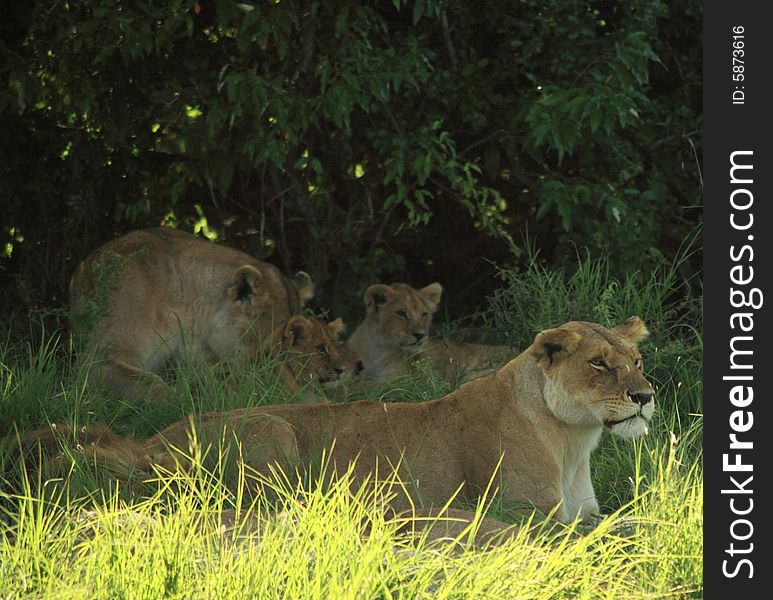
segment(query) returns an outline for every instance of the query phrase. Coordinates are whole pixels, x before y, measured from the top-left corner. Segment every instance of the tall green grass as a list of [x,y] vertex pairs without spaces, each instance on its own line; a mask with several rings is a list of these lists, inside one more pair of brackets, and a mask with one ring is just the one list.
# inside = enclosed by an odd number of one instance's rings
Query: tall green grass
[[333,485],[297,487],[276,484],[280,502],[269,507],[259,500],[243,509],[235,526],[230,521],[240,499],[227,495],[218,479],[201,474],[172,476],[161,490],[143,500],[126,504],[114,490],[87,503],[62,492],[65,482],[49,482],[54,491],[44,499],[30,491],[15,497],[5,509],[6,524],[0,538],[0,589],[4,597],[175,598],[204,597],[317,598],[563,598],[615,598],[681,596],[699,593],[701,578],[701,483],[698,468],[680,465],[676,449],[634,449],[641,470],[655,468],[652,485],[638,485],[636,499],[589,531],[580,533],[576,527],[523,527],[517,535],[486,551],[464,544],[472,531],[461,531],[457,545],[403,538],[381,503],[364,488],[352,495],[345,477]]
[[[200,457],[191,473],[162,477],[156,482],[126,486],[75,451],[58,474],[23,473],[13,452],[0,451],[0,597],[179,598],[208,597],[313,598],[648,598],[700,596],[702,587],[702,322],[700,301],[688,295],[677,262],[650,273],[632,273],[621,279],[611,277],[606,261],[582,259],[574,271],[546,271],[535,260],[523,270],[501,269],[502,286],[476,322],[520,348],[528,346],[537,331],[573,319],[593,320],[609,326],[635,313],[647,322],[652,336],[641,345],[646,373],[656,386],[658,409],[647,437],[632,443],[605,435],[591,460],[594,486],[605,517],[595,528],[549,526],[536,514],[515,537],[487,550],[463,545],[470,532],[460,535],[461,546],[402,538],[382,502],[364,489],[352,495],[345,481],[326,486],[275,480],[272,500],[246,493],[250,474],[225,475],[215,459]],[[299,400],[280,381],[277,362],[267,361],[235,373],[194,363],[177,365],[171,384],[178,400],[168,405],[138,406],[119,401],[90,383],[82,363],[95,358],[77,354],[65,332],[7,338],[0,351],[0,435],[43,427],[52,422],[83,425],[102,422],[119,432],[143,438],[190,413]],[[378,398],[394,401],[420,401],[445,395],[453,386],[422,366],[415,375],[384,386],[344,386],[335,391],[336,400]],[[512,522],[516,517],[494,498],[486,506],[488,515]],[[237,511],[243,526],[226,524]]]

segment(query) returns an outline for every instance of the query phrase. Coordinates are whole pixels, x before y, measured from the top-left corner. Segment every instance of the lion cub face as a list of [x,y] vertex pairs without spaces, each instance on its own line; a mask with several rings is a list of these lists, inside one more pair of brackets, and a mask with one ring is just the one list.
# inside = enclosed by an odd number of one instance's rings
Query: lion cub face
[[340,318],[326,324],[316,319],[298,315],[289,319],[283,330],[283,345],[289,357],[288,366],[297,379],[314,380],[323,385],[328,384],[340,379],[349,379],[358,374],[363,368],[353,351],[343,345],[339,338],[345,327]]
[[427,339],[432,318],[438,307],[442,293],[442,286],[438,283],[433,283],[419,290],[401,282],[390,285],[376,284],[369,287],[365,295],[367,314],[366,319],[372,321],[380,335],[381,344],[385,347],[411,353],[418,350]]
[[591,426],[603,426],[622,438],[638,437],[647,432],[647,425],[654,412],[654,395],[652,385],[643,377],[643,362],[635,344],[648,333],[644,324],[638,317],[633,317],[610,329],[595,324],[584,322],[570,322],[556,329],[551,329],[538,334],[532,347],[532,351],[545,376],[545,400],[550,411],[560,420],[570,425]]

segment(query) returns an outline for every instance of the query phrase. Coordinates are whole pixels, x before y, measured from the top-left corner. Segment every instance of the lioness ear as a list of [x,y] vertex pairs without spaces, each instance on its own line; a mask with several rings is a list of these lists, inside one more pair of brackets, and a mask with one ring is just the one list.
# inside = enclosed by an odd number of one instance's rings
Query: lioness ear
[[366,307],[369,313],[372,311],[377,312],[380,306],[388,301],[392,294],[392,289],[388,286],[381,284],[373,284],[366,290],[364,298]]
[[293,280],[298,290],[300,300],[302,306],[314,297],[315,291],[315,285],[309,275],[303,271],[299,271],[294,275]]
[[264,276],[258,269],[250,265],[243,265],[236,270],[231,278],[227,290],[228,299],[239,305],[256,304],[261,300],[265,300],[268,294],[264,286]]
[[345,325],[341,318],[338,318],[328,324],[328,326],[334,335],[337,337],[345,330]]
[[305,338],[312,325],[310,321],[305,316],[297,315],[289,319],[285,327],[284,338],[292,346],[296,345]]
[[443,288],[437,281],[423,288],[419,292],[420,294],[428,304],[433,313],[437,310],[442,294]]
[[634,343],[636,343],[648,335],[649,333],[645,324],[638,316],[633,316],[612,328],[612,331]]
[[574,332],[558,328],[543,331],[536,336],[533,345],[532,352],[540,365],[544,369],[548,367],[557,357],[561,353],[571,353],[576,349],[581,337],[580,335]]

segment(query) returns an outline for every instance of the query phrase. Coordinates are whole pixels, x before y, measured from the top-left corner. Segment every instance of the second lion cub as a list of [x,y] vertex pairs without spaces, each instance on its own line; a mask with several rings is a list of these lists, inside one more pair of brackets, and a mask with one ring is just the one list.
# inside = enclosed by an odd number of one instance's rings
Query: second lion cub
[[495,346],[473,343],[463,343],[442,339],[428,339],[429,329],[434,314],[438,308],[443,289],[439,283],[435,282],[421,289],[416,289],[404,283],[376,284],[369,287],[364,295],[367,316],[348,339],[347,344],[357,355],[364,364],[364,376],[371,379],[380,379],[409,373],[414,362],[428,360],[434,369],[451,379],[464,379],[503,364],[518,352],[508,346]]

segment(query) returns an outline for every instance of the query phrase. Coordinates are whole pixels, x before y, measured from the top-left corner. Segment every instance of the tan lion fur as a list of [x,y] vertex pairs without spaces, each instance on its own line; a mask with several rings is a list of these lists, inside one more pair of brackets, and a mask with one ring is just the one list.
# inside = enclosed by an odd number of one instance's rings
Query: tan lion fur
[[[295,315],[275,329],[267,350],[270,355],[282,361],[280,374],[283,380],[291,391],[296,392],[303,390],[303,397],[305,401],[311,402],[319,400],[310,384],[316,383],[328,387],[350,380],[362,370],[362,364],[353,352],[340,341],[340,335],[345,327],[339,318],[327,324],[315,318],[299,315]],[[260,360],[267,351],[262,349],[251,354],[252,360]]]
[[73,328],[86,338],[88,350],[97,356],[91,370],[112,392],[137,399],[166,398],[170,393],[159,374],[171,358],[189,353],[200,355],[213,364],[223,359],[247,354],[263,344],[276,326],[299,312],[305,302],[313,296],[313,282],[301,271],[293,278],[286,277],[274,266],[257,260],[242,252],[173,229],[157,228],[131,232],[108,243],[96,250],[77,267],[70,281],[70,300]]
[[[395,467],[411,499],[423,507],[441,507],[458,489],[463,499],[476,500],[493,480],[505,505],[522,505],[548,512],[554,509],[556,518],[565,522],[590,517],[598,511],[589,465],[590,455],[605,428],[624,439],[643,435],[654,410],[653,388],[643,376],[643,365],[635,343],[646,334],[646,327],[634,316],[611,330],[593,323],[573,322],[539,333],[530,347],[495,373],[472,380],[445,397],[421,403],[388,403],[363,401],[344,404],[277,405],[200,415],[176,423],[146,441],[136,453],[144,466],[145,456],[166,461],[177,452],[174,448],[189,448],[191,436],[238,440],[242,447],[246,466],[265,473],[268,464],[305,465],[334,443],[330,459],[337,469],[344,469],[356,459],[355,480],[361,482],[374,474],[385,480]],[[400,493],[393,505],[406,507],[406,498]],[[127,451],[115,450],[122,457]]]
[[395,283],[391,285],[377,284],[370,286],[365,293],[366,318],[351,335],[346,344],[363,360],[365,378],[378,379],[410,373],[412,364],[417,361],[429,361],[433,368],[446,377],[455,380],[463,379],[479,372],[503,365],[517,353],[507,346],[495,346],[473,343],[464,343],[441,339],[429,339],[428,335],[433,315],[437,311],[443,290],[441,285],[436,282],[418,290],[404,283]]

